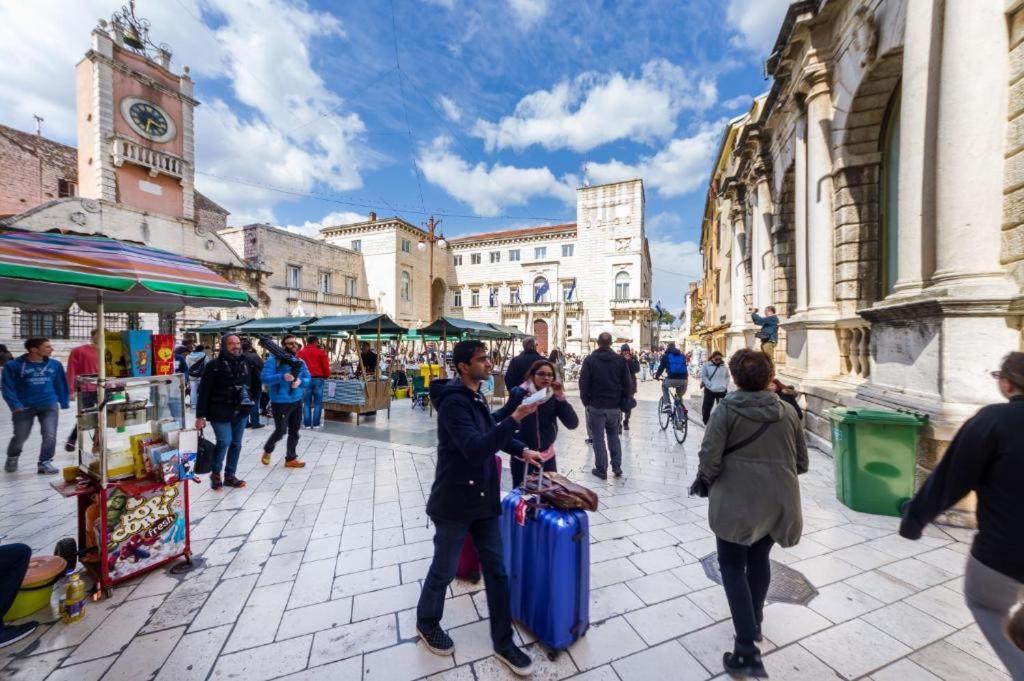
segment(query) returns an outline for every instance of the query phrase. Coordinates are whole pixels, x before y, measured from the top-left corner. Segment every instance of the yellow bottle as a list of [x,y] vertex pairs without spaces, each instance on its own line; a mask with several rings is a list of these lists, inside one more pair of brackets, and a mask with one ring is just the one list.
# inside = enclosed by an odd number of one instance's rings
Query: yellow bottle
[[81,579],[79,573],[75,572],[69,578],[65,591],[65,604],[62,614],[62,621],[65,623],[71,623],[79,621],[84,617],[87,598],[86,588],[84,583]]

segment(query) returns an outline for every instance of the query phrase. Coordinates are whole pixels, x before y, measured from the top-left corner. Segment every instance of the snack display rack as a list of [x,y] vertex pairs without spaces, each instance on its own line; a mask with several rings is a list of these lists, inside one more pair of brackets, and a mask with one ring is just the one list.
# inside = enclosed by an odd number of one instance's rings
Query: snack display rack
[[78,467],[65,470],[65,479],[51,484],[62,496],[77,498],[77,544],[80,561],[96,578],[95,598],[112,595],[113,586],[182,558],[191,567],[192,558],[189,521],[189,482],[193,480],[195,453],[184,451],[195,447],[185,441],[196,431],[184,429],[184,381],[181,373],[160,376],[99,379],[94,376],[80,376],[76,391],[97,392],[96,406],[85,407],[83,399],[78,401]]

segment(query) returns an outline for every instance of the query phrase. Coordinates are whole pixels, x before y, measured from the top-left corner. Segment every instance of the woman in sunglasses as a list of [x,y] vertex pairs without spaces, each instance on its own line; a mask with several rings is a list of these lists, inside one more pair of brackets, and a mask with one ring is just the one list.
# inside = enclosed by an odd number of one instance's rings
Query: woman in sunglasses
[[[540,453],[543,459],[543,470],[553,472],[557,470],[554,444],[557,436],[559,420],[567,429],[576,429],[579,424],[579,419],[571,404],[567,401],[563,385],[556,378],[555,364],[547,360],[538,360],[531,365],[524,380],[520,385],[511,388],[508,401],[494,416],[499,420],[510,414],[528,397],[542,390],[548,391],[549,397],[535,412],[521,421],[516,438],[529,448]],[[513,456],[510,463],[514,487],[520,487],[525,477],[525,462]]]
[[972,491],[977,495],[977,531],[967,562],[964,580],[965,600],[982,632],[1014,679],[1024,679],[1024,652],[1009,639],[1004,626],[1010,610],[1024,591],[1024,441],[1020,427],[1024,420],[1024,352],[1012,352],[1004,358],[1000,370],[991,373],[1007,403],[986,406],[962,426],[950,444],[942,460],[913,499],[905,506],[900,532],[903,537],[915,540],[921,538],[924,527]]

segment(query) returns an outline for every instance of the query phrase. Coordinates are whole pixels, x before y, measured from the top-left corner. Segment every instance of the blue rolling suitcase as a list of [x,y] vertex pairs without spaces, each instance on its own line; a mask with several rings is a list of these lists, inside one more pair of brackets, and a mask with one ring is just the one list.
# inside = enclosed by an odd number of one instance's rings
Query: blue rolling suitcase
[[586,511],[568,511],[547,507],[518,509],[521,497],[529,493],[516,488],[506,496],[502,503],[501,526],[505,565],[509,578],[512,617],[531,630],[542,644],[555,651],[566,649],[587,631],[589,624],[589,524]]

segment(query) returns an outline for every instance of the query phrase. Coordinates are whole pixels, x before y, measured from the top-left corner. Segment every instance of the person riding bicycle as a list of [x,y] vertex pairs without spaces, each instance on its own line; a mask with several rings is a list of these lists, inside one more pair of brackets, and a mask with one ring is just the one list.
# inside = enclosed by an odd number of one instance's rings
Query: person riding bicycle
[[688,382],[688,371],[686,358],[673,342],[668,343],[654,378],[659,381],[663,373],[667,371],[667,377],[662,383],[662,391],[665,402],[670,410],[673,403],[670,389],[674,387],[682,402],[682,396],[685,394]]

